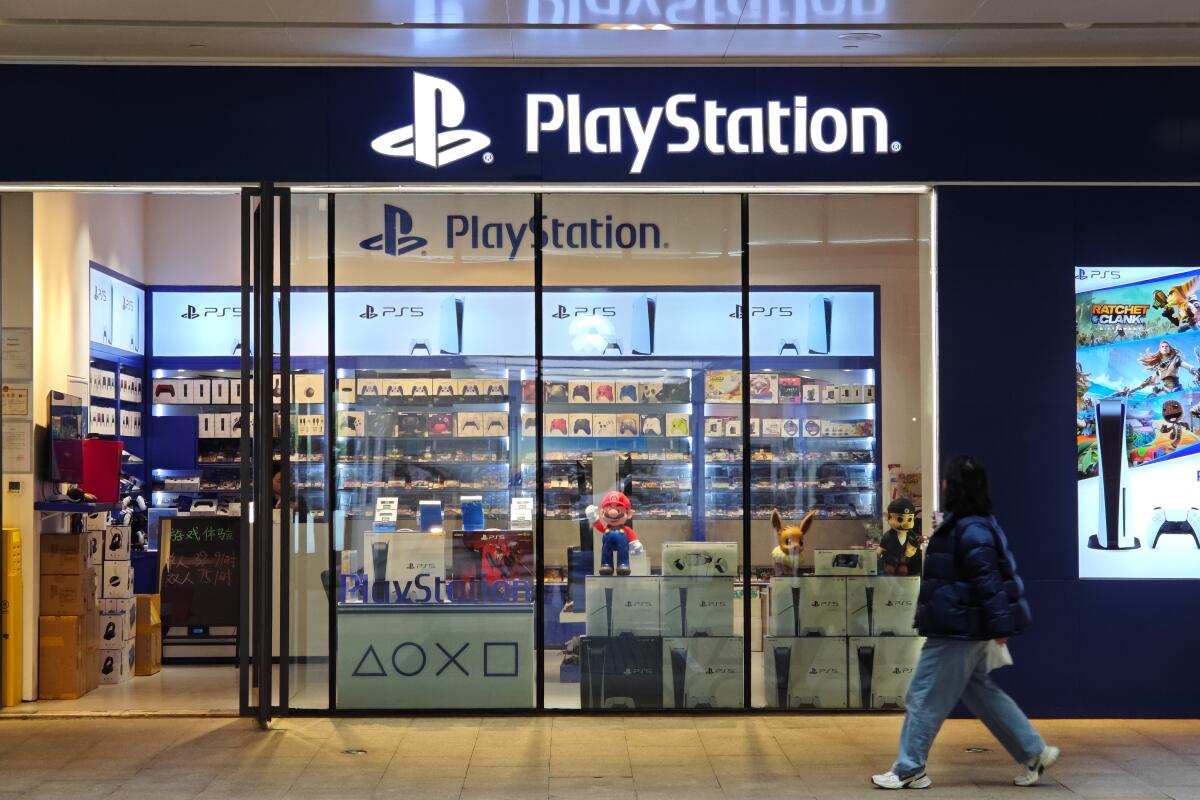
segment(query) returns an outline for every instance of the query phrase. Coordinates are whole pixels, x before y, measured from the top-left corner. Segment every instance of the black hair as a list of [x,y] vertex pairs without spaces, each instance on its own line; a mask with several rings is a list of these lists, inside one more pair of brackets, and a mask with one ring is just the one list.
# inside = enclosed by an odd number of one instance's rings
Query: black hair
[[990,516],[994,510],[990,494],[986,469],[980,462],[968,456],[960,456],[951,460],[943,470],[943,511],[956,517],[975,516]]

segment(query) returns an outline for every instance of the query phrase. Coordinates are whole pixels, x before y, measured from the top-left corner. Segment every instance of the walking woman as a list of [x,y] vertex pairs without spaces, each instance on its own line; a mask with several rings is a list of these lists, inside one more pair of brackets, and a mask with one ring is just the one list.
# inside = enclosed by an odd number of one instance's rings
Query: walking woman
[[1059,757],[1059,748],[1047,746],[1015,702],[992,681],[988,673],[990,642],[1005,645],[1009,637],[1019,634],[1030,624],[1030,612],[1006,537],[994,518],[985,468],[970,457],[958,457],[947,466],[942,487],[945,522],[931,536],[927,549],[916,617],[918,632],[927,637],[906,700],[906,714],[900,738],[898,759],[889,772],[871,777],[875,786],[885,789],[924,789],[933,785],[926,773],[926,760],[937,732],[960,698],[970,712],[978,717],[1024,770],[1013,779],[1017,786],[1032,786]]

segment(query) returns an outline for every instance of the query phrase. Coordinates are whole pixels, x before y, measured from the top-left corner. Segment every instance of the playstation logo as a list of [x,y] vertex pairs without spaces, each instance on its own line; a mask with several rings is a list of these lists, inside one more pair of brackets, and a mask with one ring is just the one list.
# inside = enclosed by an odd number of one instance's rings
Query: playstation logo
[[369,319],[375,319],[378,315],[373,305],[367,304],[365,308],[364,312],[360,314],[360,318]]
[[413,227],[413,220],[411,215],[401,207],[385,204],[384,209],[384,233],[369,237],[360,242],[360,248],[371,251],[384,251],[389,255],[398,256],[426,246],[429,242],[426,238],[411,234]]
[[180,315],[183,319],[195,319],[200,316],[197,312],[195,306],[188,304],[186,312]]
[[551,316],[555,319],[565,319],[569,317],[574,316],[562,305],[558,305],[556,312]]
[[382,134],[371,141],[371,148],[376,152],[389,157],[410,157],[419,163],[437,168],[484,150],[492,143],[489,137],[477,131],[458,128],[465,116],[465,103],[462,93],[449,81],[414,71],[413,76],[413,123]]

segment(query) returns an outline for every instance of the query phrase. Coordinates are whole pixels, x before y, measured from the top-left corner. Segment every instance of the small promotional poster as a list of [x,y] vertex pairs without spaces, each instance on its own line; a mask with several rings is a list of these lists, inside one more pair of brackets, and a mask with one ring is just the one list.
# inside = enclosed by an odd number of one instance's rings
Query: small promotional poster
[[1076,408],[1080,578],[1175,579],[1200,577],[1200,267],[1081,268],[1076,268]]

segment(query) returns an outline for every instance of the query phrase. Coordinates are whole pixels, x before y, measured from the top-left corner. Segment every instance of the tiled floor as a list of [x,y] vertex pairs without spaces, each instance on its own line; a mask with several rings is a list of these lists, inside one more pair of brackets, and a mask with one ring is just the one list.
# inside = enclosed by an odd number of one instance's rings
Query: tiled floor
[[[267,733],[240,719],[188,718],[63,719],[53,720],[0,719],[0,800],[26,796],[43,800],[93,798],[371,798],[684,798],[688,800],[754,797],[851,799],[881,797],[867,782],[870,772],[888,767],[900,723],[899,716],[797,715],[790,716],[504,717],[475,718],[299,719],[280,721]],[[936,798],[1059,797],[1200,799],[1200,721],[1049,721],[1038,724],[1046,738],[1064,748],[1064,757],[1038,788],[1019,789],[1009,784],[1014,767],[977,722],[953,720],[942,733],[929,766],[936,786],[927,795]]]

